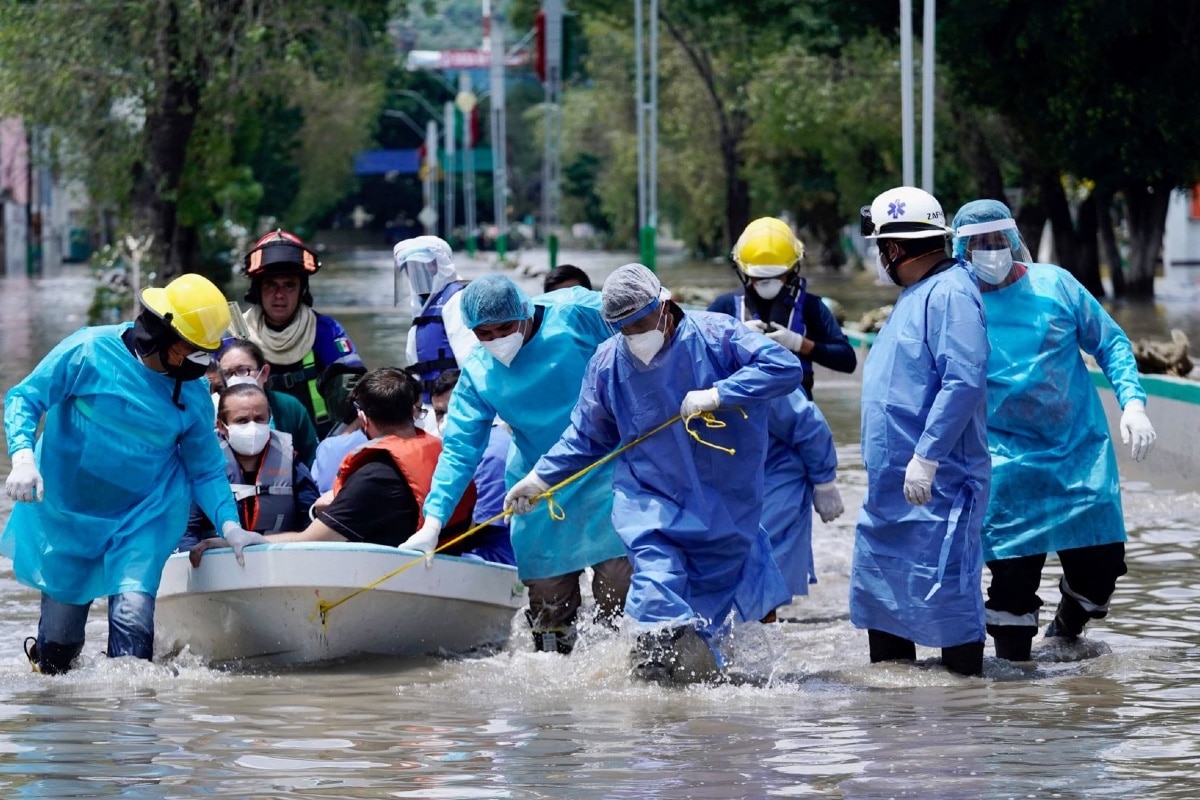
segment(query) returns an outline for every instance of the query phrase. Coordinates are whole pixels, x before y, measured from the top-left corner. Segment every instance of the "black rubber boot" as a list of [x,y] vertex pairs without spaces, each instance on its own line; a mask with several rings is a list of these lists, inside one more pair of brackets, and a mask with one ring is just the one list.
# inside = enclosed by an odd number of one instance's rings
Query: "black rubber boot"
[[51,642],[45,642],[39,645],[35,639],[31,645],[28,638],[26,644],[26,653],[37,672],[49,675],[56,675],[66,673],[70,668],[72,662],[82,651],[83,643],[64,645]]
[[995,654],[999,658],[1014,662],[1031,660],[1033,633],[1026,635],[994,635]]
[[984,642],[974,642],[950,647],[942,648],[942,663],[951,672],[966,676],[982,676],[983,672],[982,668],[984,648]]
[[915,643],[901,637],[880,630],[868,629],[868,636],[871,663],[877,663],[885,661],[915,661],[916,657]]
[[637,679],[664,684],[679,684],[711,682],[719,679],[721,673],[711,648],[695,629],[689,626],[639,635],[633,654],[633,674]]
[[531,628],[535,651],[542,652],[556,652],[567,656],[572,652],[577,640],[577,631],[574,625],[570,623],[563,625],[547,627],[535,626],[533,614],[529,609],[525,613]]
[[1075,599],[1069,595],[1063,594],[1054,618],[1048,627],[1045,636],[1049,638],[1059,638],[1069,642],[1077,640],[1091,617]]

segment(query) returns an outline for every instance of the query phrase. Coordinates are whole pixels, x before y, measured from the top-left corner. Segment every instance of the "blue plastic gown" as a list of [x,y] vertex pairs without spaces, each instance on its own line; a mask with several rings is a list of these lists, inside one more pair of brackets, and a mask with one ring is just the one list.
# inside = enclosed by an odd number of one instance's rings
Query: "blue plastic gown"
[[[961,261],[952,267],[903,290],[871,349],[864,365],[861,439],[869,489],[857,525],[850,594],[851,621],[858,627],[884,631],[928,647],[947,647],[985,640],[980,532],[988,499],[990,464],[987,448],[986,409],[988,341],[982,302],[974,277]],[[913,454],[939,462],[930,502],[922,506],[909,505],[903,496],[904,471]]]
[[[512,487],[559,438],[568,425],[590,357],[611,332],[600,316],[600,294],[576,286],[534,298],[534,305],[546,308],[539,328],[506,368],[480,346],[473,347],[450,398],[442,452],[423,512],[445,522],[474,474],[490,440],[493,420],[498,414],[511,428],[514,448],[507,463],[506,486]],[[520,578],[528,580],[564,575],[625,554],[625,549],[612,527],[612,465],[596,470],[556,495],[569,514],[565,520],[556,523],[543,513],[511,518],[510,530]]]
[[176,380],[150,370],[130,354],[119,336],[130,325],[83,328],[57,345],[25,379],[6,394],[4,428],[10,453],[33,446],[39,421],[45,414],[45,428],[36,445],[37,462],[45,483],[45,502],[16,503],[0,543],[0,553],[12,559],[17,579],[62,603],[85,604],[97,598],[124,592],[157,593],[162,567],[184,533],[193,498],[219,530],[226,521],[237,521],[236,508],[225,472],[225,464],[212,424],[212,404],[205,379],[185,382],[180,395],[181,411],[172,400]]
[[[679,421],[618,456],[613,481],[613,521],[631,556],[634,572],[624,612],[636,622],[648,624],[694,624],[709,638],[718,632],[735,606],[742,620],[757,620],[790,599],[790,592],[771,555],[769,539],[760,524],[764,465],[767,447],[767,401],[798,389],[804,368],[790,352],[725,315],[701,312],[686,314],[670,340],[647,367],[631,355],[619,335],[604,344],[592,360],[567,432],[534,469],[552,486],[611,451],[638,438],[677,415],[686,392],[717,386],[723,409],[717,413],[725,428],[709,429],[697,417],[691,424],[704,440],[736,451],[733,456],[694,441]],[[544,504],[528,516],[546,518]],[[554,499],[572,513],[571,505],[557,494]]]
[[761,523],[768,533],[773,554],[793,596],[808,594],[808,583],[817,583],[812,550],[813,485],[833,481],[836,475],[837,459],[832,432],[818,406],[810,401],[801,389],[770,401],[768,423],[769,441],[766,459],[762,517]]
[[988,434],[994,479],[983,531],[985,561],[1126,541],[1116,459],[1103,408],[1079,350],[1092,354],[1114,388],[1122,408],[1133,398],[1146,402],[1129,339],[1093,297],[1068,272],[1050,264],[1029,264],[1027,273],[1011,285],[982,294],[988,318],[991,353],[988,364]]

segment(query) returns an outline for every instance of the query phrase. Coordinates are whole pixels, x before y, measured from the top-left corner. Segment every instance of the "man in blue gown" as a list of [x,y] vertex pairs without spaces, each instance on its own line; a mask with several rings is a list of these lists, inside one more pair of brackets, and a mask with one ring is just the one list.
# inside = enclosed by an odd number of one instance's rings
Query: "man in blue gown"
[[[728,316],[707,312],[685,313],[665,295],[656,276],[640,264],[628,264],[611,273],[602,289],[604,318],[622,333],[606,341],[592,358],[566,433],[507,496],[505,505],[522,514],[531,510],[531,500],[600,458],[682,415],[684,422],[672,424],[618,455],[613,480],[613,520],[635,566],[625,611],[641,632],[635,652],[635,674],[647,679],[685,682],[713,677],[721,663],[713,645],[734,608],[740,619],[758,621],[791,597],[772,555],[767,533],[761,526],[763,467],[766,459],[768,401],[800,388],[804,367],[786,349]],[[559,490],[552,498],[570,513],[571,505]],[[689,420],[704,441],[693,439],[685,425]],[[710,427],[692,417],[715,414]]]
[[946,255],[947,228],[941,207],[931,195],[911,186],[886,190],[862,211],[863,234],[878,243],[878,271],[882,279],[903,287],[892,313],[872,345],[864,366],[860,440],[869,486],[857,526],[850,592],[851,621],[868,632],[871,662],[915,659],[915,644],[942,649],[943,664],[954,673],[981,674],[985,638],[980,535],[990,479],[986,426],[986,373],[989,348],[982,299],[967,266]]
[[994,479],[983,530],[983,554],[992,576],[986,603],[987,630],[994,637],[996,656],[1015,661],[1029,660],[1042,602],[1037,593],[1047,553],[1057,552],[1064,573],[1059,583],[1061,600],[1046,636],[1075,640],[1089,620],[1106,617],[1117,579],[1127,571],[1124,559],[1125,532],[1116,459],[1103,408],[1080,351],[1092,355],[1108,379],[1123,410],[1120,433],[1137,461],[1146,456],[1156,436],[1145,412],[1145,398],[1129,338],[1079,282],[1058,266],[1033,262],[1006,205],[994,200],[975,200],[963,206],[954,219],[954,254],[968,261],[978,281],[987,315],[991,353],[988,363],[988,438]]
[[[600,295],[579,287],[556,291],[531,301],[509,277],[493,274],[472,281],[461,294],[464,321],[480,340],[463,363],[447,409],[442,452],[424,508],[425,524],[403,546],[428,553],[435,548],[442,525],[449,518],[486,452],[497,415],[511,427],[513,444],[507,467],[506,484],[513,485],[556,442],[568,425],[588,361],[610,333],[600,314]],[[576,637],[575,621],[581,601],[579,578],[585,568],[593,568],[593,592],[600,622],[615,624],[625,600],[631,569],[623,546],[612,526],[612,466],[595,470],[563,492],[562,502],[570,514],[562,523],[542,516],[511,520],[511,538],[520,577],[529,590],[529,618],[536,650],[571,653]]]
[[11,559],[17,580],[42,592],[38,636],[26,642],[26,653],[37,670],[50,674],[66,672],[82,649],[89,607],[97,597],[108,597],[108,655],[152,658],[154,605],[163,566],[184,533],[193,498],[234,549],[240,564],[244,546],[264,541],[260,534],[242,530],[213,424],[213,409],[204,374],[230,322],[229,308],[220,290],[202,276],[186,273],[162,288],[146,288],[141,296],[144,308],[134,323],[81,329],[62,341],[5,398],[4,425],[13,468],[6,481],[6,494],[17,501],[0,542],[0,552]]

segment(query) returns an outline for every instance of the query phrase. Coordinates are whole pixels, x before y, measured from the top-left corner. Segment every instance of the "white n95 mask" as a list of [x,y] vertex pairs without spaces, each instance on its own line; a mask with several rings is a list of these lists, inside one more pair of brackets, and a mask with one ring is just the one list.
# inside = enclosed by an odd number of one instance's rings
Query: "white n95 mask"
[[268,442],[270,434],[269,424],[256,422],[238,424],[227,424],[226,438],[231,448],[237,453],[244,456],[255,456],[262,452]]
[[238,385],[258,385],[258,372],[252,375],[240,376],[233,376],[225,380],[226,388]]
[[1009,275],[1013,264],[1011,249],[1003,249],[1001,250],[981,250],[973,251],[970,258],[970,262],[977,277],[982,281],[992,285],[997,285],[1003,282]]
[[655,329],[649,331],[625,336],[624,340],[631,354],[647,366],[653,358],[662,348],[665,342],[665,335],[663,331]]
[[766,279],[757,281],[753,284],[753,288],[756,294],[761,298],[765,300],[771,300],[777,297],[780,293],[784,285],[783,279]]
[[522,346],[524,338],[524,334],[520,329],[511,334],[488,341],[481,341],[480,344],[498,361],[505,366],[509,366]]

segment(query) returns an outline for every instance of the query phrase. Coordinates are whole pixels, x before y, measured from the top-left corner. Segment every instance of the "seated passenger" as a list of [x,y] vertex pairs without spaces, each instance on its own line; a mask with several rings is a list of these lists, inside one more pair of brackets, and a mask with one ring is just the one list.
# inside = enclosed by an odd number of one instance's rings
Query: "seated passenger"
[[254,384],[264,389],[269,403],[273,428],[291,435],[293,445],[301,461],[308,467],[313,464],[317,446],[317,433],[311,417],[301,402],[289,394],[266,388],[270,377],[271,370],[260,347],[249,340],[236,339],[226,343],[217,360],[225,387],[230,387],[240,384]]
[[[271,416],[267,394],[255,384],[228,386],[220,395],[216,424],[226,465],[226,473],[236,500],[240,523],[244,529],[259,532],[290,530],[296,528],[307,516],[309,507],[317,500],[318,492],[310,474],[293,449],[290,434],[269,428]],[[210,520],[193,504],[186,531],[176,551],[188,550],[199,541],[217,536]]]
[[[303,530],[267,535],[267,543],[323,541],[336,542],[361,542],[398,546],[421,526],[420,510],[429,489],[441,449],[441,441],[416,428],[413,411],[421,396],[417,382],[399,369],[385,368],[369,371],[355,386],[350,396],[369,441],[342,460],[334,485],[332,501],[322,509],[319,505],[315,519]],[[443,542],[467,530],[476,495],[472,484],[454,513]],[[191,552],[192,564],[199,565],[204,549],[227,546],[222,538],[202,540]],[[470,547],[465,539],[461,546],[444,552],[456,554]]]
[[[472,521],[474,527],[504,512],[506,462],[511,439],[507,426],[497,418],[493,423],[485,452],[473,476],[477,494]],[[472,549],[464,555],[474,555],[484,560],[513,565],[517,564],[510,540],[507,516],[503,517],[464,540]],[[447,411],[454,386],[458,383],[460,373],[459,369],[448,369],[439,374],[432,387],[431,401],[439,434],[445,425]]]

